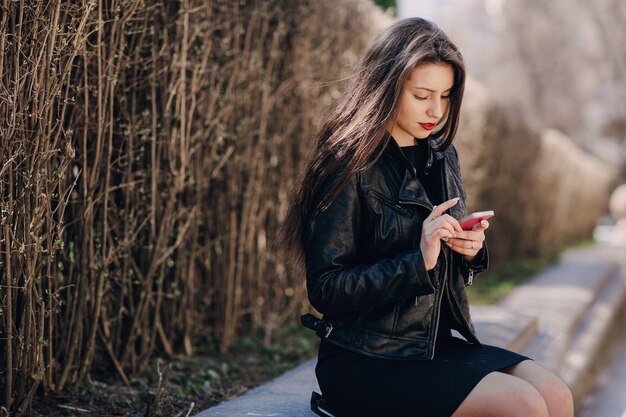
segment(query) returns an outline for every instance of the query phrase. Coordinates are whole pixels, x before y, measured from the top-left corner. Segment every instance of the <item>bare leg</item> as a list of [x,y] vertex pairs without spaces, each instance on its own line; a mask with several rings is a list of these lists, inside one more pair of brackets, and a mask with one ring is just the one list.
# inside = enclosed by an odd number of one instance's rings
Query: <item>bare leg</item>
[[542,396],[534,386],[524,380],[514,376],[499,372],[492,372],[483,378],[474,388],[451,417],[550,417],[546,404]]
[[526,360],[502,371],[503,372],[522,379],[531,384],[542,396],[545,400],[550,417],[573,417],[574,411],[572,393],[559,377],[534,361]]

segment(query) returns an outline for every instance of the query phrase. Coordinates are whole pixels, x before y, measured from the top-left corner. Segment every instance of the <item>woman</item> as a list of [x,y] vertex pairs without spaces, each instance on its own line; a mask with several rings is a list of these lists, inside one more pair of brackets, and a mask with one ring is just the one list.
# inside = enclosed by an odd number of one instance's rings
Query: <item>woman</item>
[[[489,264],[484,234],[489,225],[486,220],[464,232],[457,221],[466,214],[465,197],[456,150],[452,144],[457,130],[466,70],[460,52],[434,23],[413,17],[394,24],[375,41],[356,70],[346,93],[321,129],[303,175],[298,182],[280,236],[284,245],[305,261],[308,295],[313,306],[324,315],[324,320],[306,318],[321,338],[316,374],[325,401],[337,416],[443,416],[466,417],[512,416],[573,417],[572,393],[555,375],[526,357],[500,348],[479,344],[471,321],[465,288]],[[451,336],[454,328],[464,339]]]

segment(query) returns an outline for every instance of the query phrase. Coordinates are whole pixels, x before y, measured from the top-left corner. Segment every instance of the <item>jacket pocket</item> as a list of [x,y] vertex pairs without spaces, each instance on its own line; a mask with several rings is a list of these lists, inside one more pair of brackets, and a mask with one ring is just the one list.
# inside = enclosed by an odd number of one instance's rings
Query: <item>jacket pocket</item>
[[362,329],[372,332],[389,335],[393,334],[393,330],[398,312],[398,302],[393,302],[370,307],[361,315],[355,324]]
[[391,209],[404,216],[413,217],[415,213],[409,209],[401,205],[396,201],[387,196],[386,196],[372,188],[369,188],[367,192],[366,191],[366,196],[370,196],[381,203],[385,206]]
[[412,338],[428,335],[432,324],[432,319],[435,306],[435,298],[432,294],[409,298],[399,301],[399,307],[398,318],[396,326],[396,334],[400,336]]

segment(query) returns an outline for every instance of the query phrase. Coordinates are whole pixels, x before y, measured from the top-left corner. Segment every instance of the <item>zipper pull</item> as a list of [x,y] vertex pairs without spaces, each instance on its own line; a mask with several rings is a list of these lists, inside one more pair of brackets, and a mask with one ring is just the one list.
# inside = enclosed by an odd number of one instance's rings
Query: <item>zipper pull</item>
[[418,302],[418,298],[416,295],[415,300],[415,306],[417,306]]
[[469,269],[468,285],[472,285],[473,283],[474,275],[474,271],[473,269]]

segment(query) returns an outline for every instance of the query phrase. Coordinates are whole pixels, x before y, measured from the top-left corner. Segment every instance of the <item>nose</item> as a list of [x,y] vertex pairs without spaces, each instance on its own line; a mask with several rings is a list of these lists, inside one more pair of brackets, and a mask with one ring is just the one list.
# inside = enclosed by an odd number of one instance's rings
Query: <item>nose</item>
[[427,111],[427,115],[432,118],[441,119],[442,116],[443,118],[444,106],[445,104],[442,102],[444,101],[439,98],[433,98],[430,103],[430,105]]

